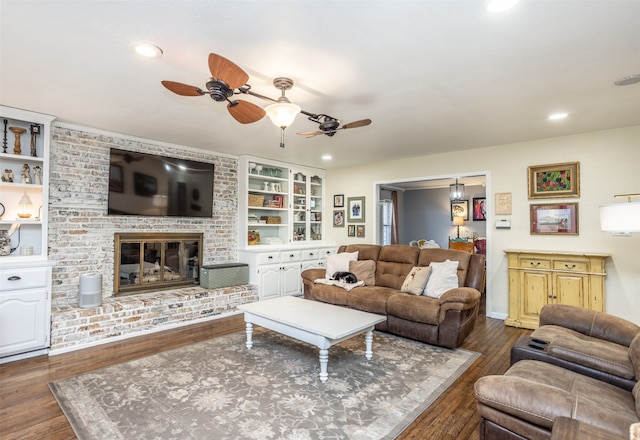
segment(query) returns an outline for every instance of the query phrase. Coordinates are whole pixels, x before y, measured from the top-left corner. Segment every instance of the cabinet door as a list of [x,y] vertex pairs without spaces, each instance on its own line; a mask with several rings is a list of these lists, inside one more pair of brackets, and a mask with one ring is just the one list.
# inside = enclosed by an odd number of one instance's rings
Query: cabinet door
[[281,288],[282,286],[281,294],[282,296],[287,295],[299,295],[301,292],[300,284],[301,285],[301,263],[292,263],[283,265],[281,271]]
[[584,275],[568,273],[556,273],[554,277],[553,302],[563,304],[571,305],[579,307],[587,307],[586,300],[588,297],[588,277]]
[[37,288],[17,291],[12,291],[0,293],[0,356],[15,354],[48,347],[48,336],[46,332],[46,322],[47,316],[45,308],[47,303],[47,288]]
[[259,280],[258,287],[260,300],[278,297],[280,294],[280,266],[274,265],[269,266],[260,266],[258,270],[259,272]]
[[552,297],[551,290],[551,276],[550,272],[527,271],[522,271],[521,276],[522,296],[520,304],[520,319],[533,322],[538,323],[540,311],[544,305],[551,301]]

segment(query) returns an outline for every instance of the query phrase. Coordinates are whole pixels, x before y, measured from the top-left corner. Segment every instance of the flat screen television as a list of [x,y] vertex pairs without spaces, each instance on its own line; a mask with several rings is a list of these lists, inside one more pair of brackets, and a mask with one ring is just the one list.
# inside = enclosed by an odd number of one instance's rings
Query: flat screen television
[[211,217],[213,208],[214,164],[128,151],[112,148],[110,154],[109,188],[108,193],[108,215],[171,216],[198,217]]

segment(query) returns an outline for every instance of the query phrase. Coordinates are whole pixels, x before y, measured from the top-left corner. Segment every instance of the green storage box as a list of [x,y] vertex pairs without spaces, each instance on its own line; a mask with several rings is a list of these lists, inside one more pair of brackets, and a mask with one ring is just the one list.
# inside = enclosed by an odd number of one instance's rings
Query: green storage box
[[247,284],[249,279],[249,269],[248,264],[240,263],[229,263],[225,264],[210,265],[201,267],[200,274],[200,286],[209,289],[221,288]]

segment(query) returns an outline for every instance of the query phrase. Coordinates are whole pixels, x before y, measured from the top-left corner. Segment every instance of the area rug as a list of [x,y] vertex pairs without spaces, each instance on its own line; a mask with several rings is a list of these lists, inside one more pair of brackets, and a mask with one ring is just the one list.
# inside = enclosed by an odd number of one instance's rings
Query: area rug
[[436,347],[378,332],[374,333],[373,360],[366,361],[364,335],[356,336],[329,349],[328,382],[319,381],[319,352],[312,346],[261,328],[255,328],[252,350],[245,348],[245,332],[239,332],[50,383],[51,390],[79,439],[169,439],[192,440],[201,439],[300,440],[323,439],[394,439],[472,364],[479,354],[461,349],[452,350]]

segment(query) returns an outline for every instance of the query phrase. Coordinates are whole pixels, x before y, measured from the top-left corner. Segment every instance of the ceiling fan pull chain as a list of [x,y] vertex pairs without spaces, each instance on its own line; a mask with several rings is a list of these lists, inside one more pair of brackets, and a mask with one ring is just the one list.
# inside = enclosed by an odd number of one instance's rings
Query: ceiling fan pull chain
[[280,147],[283,148],[285,147],[284,142],[284,137],[285,127],[281,127],[281,138]]

